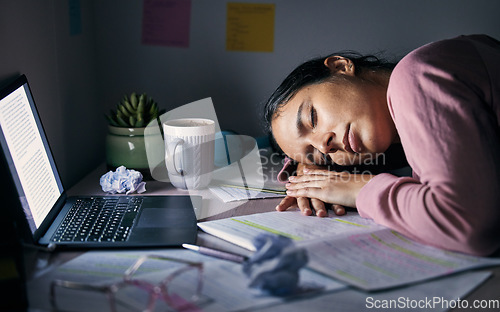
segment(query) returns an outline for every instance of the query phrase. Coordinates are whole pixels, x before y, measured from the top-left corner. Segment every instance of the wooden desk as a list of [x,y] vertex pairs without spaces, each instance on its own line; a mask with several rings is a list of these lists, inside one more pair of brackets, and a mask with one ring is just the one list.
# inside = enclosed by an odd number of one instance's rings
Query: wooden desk
[[[194,191],[190,194],[203,196],[203,207],[197,213],[198,221],[212,220],[262,212],[272,211],[281,198],[251,200],[243,203],[239,202],[226,204],[217,198],[208,190]],[[495,300],[500,301],[500,267],[482,269],[482,271],[489,271],[493,272],[493,276],[467,296],[459,299],[466,299],[471,305],[474,300]],[[99,185],[99,177],[107,171],[103,165],[91,173],[69,191],[69,195],[104,195]],[[248,256],[249,251],[221,240],[209,235],[199,232],[198,244],[223,249]],[[155,181],[147,181],[146,187],[147,191],[145,194],[152,195],[189,194],[189,192],[176,189],[168,183]],[[50,261],[59,264],[63,263],[82,253],[79,252],[60,252],[50,257]],[[35,252],[34,255],[28,255],[26,259],[29,265],[37,261],[37,256]],[[451,311],[478,311],[471,308],[466,309],[455,309]],[[497,309],[482,309],[479,311],[500,311]],[[270,312],[272,309],[263,309]]]

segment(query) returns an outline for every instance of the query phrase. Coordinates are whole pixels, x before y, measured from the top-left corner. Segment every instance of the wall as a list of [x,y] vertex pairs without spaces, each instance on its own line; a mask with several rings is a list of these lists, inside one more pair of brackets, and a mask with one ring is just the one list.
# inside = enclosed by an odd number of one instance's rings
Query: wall
[[289,71],[302,62],[312,57],[344,49],[353,49],[363,52],[387,51],[389,57],[397,57],[427,42],[468,33],[487,33],[500,39],[500,1],[492,0],[422,0],[416,1],[404,0],[290,0],[258,1],[276,4],[274,53],[240,52],[225,51],[226,0],[192,0],[190,48],[179,48],[141,45],[142,0],[81,0],[82,34],[71,36],[69,32],[68,0],[0,0],[0,84],[20,73],[27,74],[65,184],[69,187],[104,160],[104,140],[106,125],[103,116],[124,94],[133,91],[148,92],[167,110],[206,97],[212,97],[222,128],[257,136],[262,134],[260,119],[260,106]]
[[96,95],[96,64],[93,22],[93,13],[91,2],[81,1],[82,34],[70,37],[68,10],[68,1],[52,0],[35,1],[31,0],[18,0],[14,1],[0,0],[0,41],[2,45],[0,52],[0,85],[20,74],[26,74],[35,98],[50,143],[65,185],[70,186],[80,179],[86,173],[102,162],[103,156],[101,138],[105,128],[102,124],[103,119],[101,107]]
[[221,127],[256,136],[263,134],[260,120],[261,104],[296,65],[310,58],[340,50],[352,49],[368,53],[386,51],[389,57],[398,57],[419,46],[431,41],[467,33],[487,33],[500,39],[500,1],[443,0],[439,1],[363,0],[290,0],[258,1],[276,4],[274,53],[266,53],[225,51],[226,1],[218,0],[192,0],[190,48],[182,48],[141,45],[142,1],[107,0],[96,2],[96,35],[99,60],[99,79],[105,88],[101,90],[101,98],[105,100],[105,106],[112,107],[124,93],[140,89],[152,94],[164,108],[169,109],[206,97],[212,97]]

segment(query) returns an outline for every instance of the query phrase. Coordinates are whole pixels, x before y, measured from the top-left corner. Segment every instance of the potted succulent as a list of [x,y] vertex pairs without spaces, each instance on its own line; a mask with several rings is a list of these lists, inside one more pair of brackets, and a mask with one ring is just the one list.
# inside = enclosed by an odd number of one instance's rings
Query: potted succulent
[[105,115],[108,122],[108,133],[106,139],[106,161],[109,169],[115,169],[120,166],[140,171],[147,180],[150,176],[144,136],[145,127],[152,122],[157,122],[160,126],[159,116],[164,112],[158,109],[158,104],[150,97],[145,93],[139,95],[135,91],[128,96],[126,94],[118,104],[115,109],[112,109],[108,115]]

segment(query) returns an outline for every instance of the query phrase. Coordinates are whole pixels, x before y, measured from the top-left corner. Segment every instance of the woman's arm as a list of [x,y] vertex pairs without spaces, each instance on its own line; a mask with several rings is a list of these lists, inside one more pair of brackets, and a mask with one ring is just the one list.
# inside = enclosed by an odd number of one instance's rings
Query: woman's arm
[[[388,97],[390,109],[408,160],[414,172],[413,177],[397,177],[389,174],[369,175],[365,176],[321,171],[311,171],[304,175],[294,178],[287,186],[290,196],[315,198],[327,202],[356,207],[361,216],[374,219],[377,223],[385,225],[415,240],[442,248],[480,255],[490,254],[500,246],[500,174],[500,133],[498,119],[500,115],[499,103],[495,99],[500,98],[500,69],[497,61],[494,69],[487,66],[472,43],[459,40],[452,40],[427,46],[401,61],[391,77]],[[489,51],[493,59],[500,58],[500,47]]]
[[[391,77],[388,95],[390,108],[410,165],[415,173],[413,178],[398,178],[384,173],[375,177],[359,192],[356,203],[360,215],[374,220],[419,241],[439,247],[479,255],[488,255],[500,246],[500,164],[500,139],[498,118],[499,112],[498,103],[500,80],[491,80],[500,70],[498,62],[487,63],[474,45],[465,40],[451,40],[426,46],[402,60]],[[500,47],[487,51],[500,59]]]

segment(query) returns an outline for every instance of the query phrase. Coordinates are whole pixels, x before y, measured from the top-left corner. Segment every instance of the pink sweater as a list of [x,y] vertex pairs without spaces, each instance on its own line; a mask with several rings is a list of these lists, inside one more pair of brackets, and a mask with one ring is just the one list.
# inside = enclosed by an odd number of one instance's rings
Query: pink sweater
[[485,36],[463,36],[457,38],[428,44],[410,53],[398,63],[391,76],[387,95],[389,107],[409,163],[413,171],[413,177],[398,177],[388,174],[377,175],[361,191],[357,199],[357,209],[362,217],[370,218],[415,240],[438,247],[478,255],[488,255],[500,248],[500,42]]

